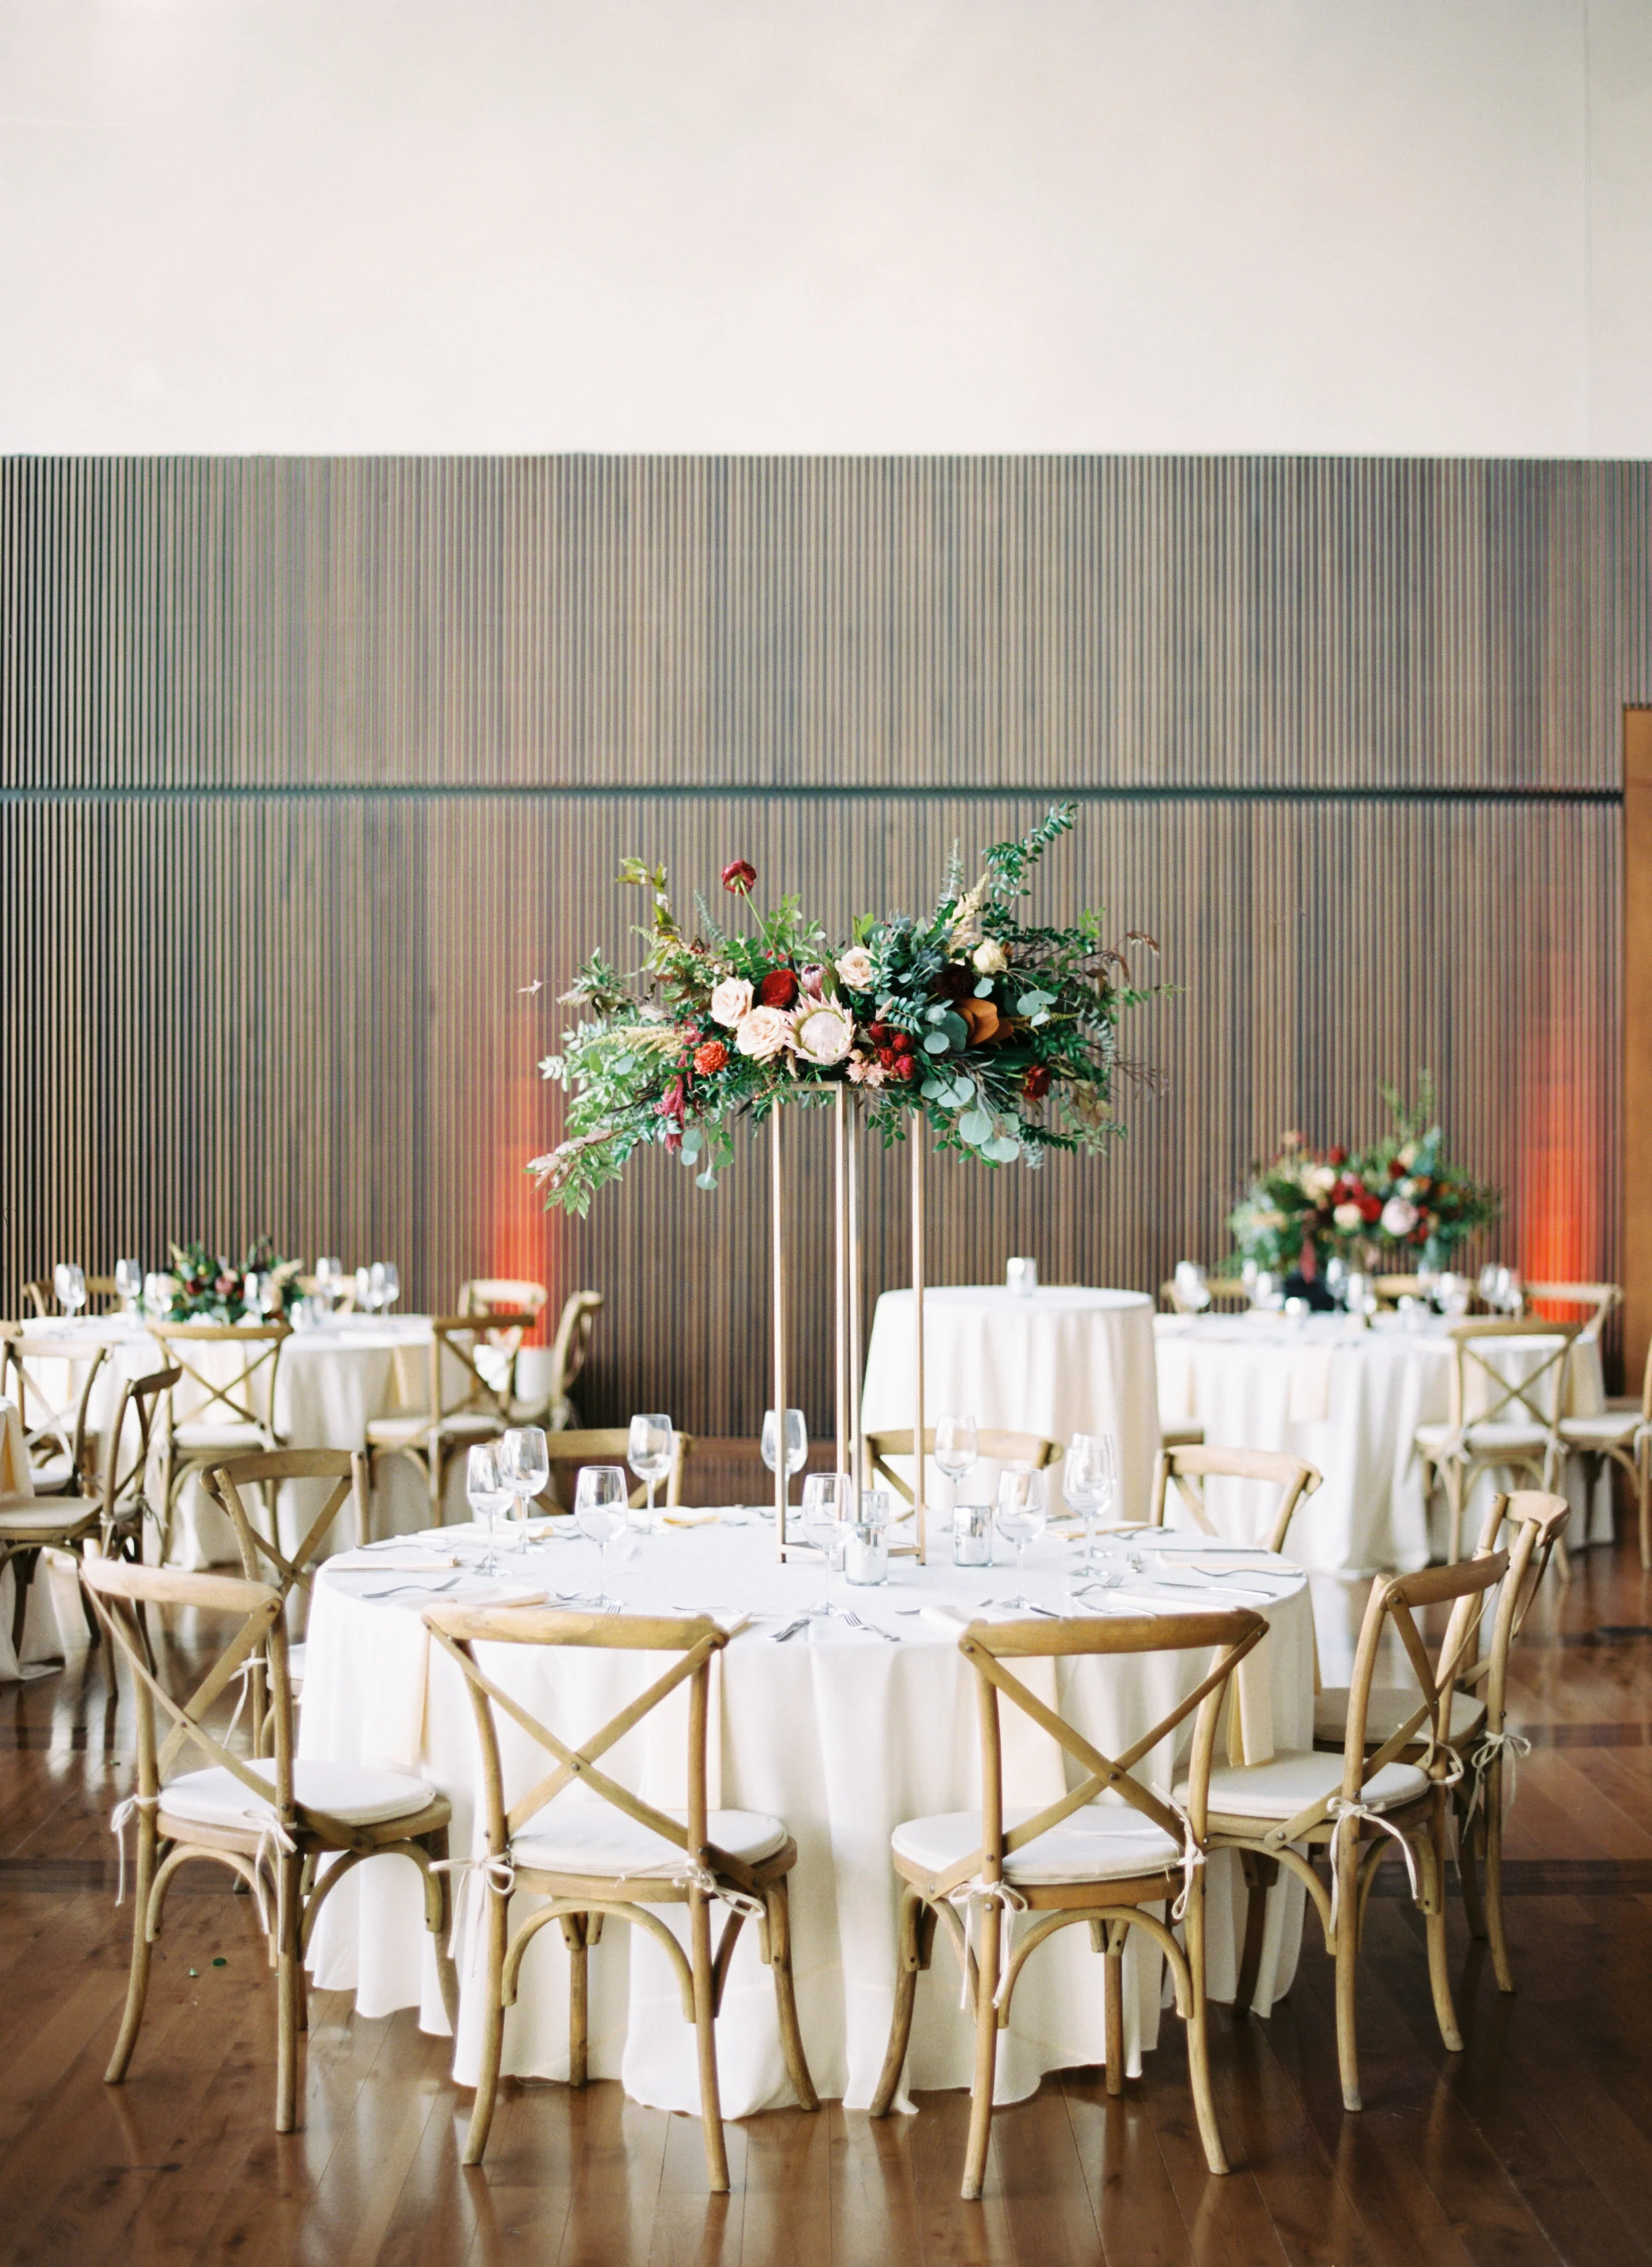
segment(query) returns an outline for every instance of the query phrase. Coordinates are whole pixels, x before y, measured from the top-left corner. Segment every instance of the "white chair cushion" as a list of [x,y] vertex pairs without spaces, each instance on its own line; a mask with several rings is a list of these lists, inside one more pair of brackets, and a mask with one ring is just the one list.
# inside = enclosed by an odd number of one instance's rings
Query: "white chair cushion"
[[371,1444],[386,1446],[404,1445],[420,1439],[428,1432],[431,1421],[427,1412],[402,1416],[374,1418],[369,1420],[365,1428],[366,1438]]
[[[370,1444],[384,1447],[423,1446],[431,1431],[431,1420],[428,1412],[371,1419],[366,1426],[366,1436]],[[451,1412],[442,1420],[440,1431],[447,1439],[464,1438],[481,1440],[496,1436],[502,1429],[504,1419],[486,1412]]]
[[[294,1762],[294,1797],[299,1804],[355,1825],[367,1826],[409,1816],[425,1808],[435,1797],[433,1788],[408,1774],[351,1764],[303,1759]],[[221,1827],[256,1827],[274,1816],[273,1804],[262,1802],[226,1768],[218,1766],[182,1776],[162,1788],[162,1811],[180,1821]],[[247,1761],[247,1770],[273,1784],[275,1772],[274,1760]]]
[[[1122,1804],[1088,1804],[1007,1858],[1004,1876],[1013,1884],[1030,1886],[1129,1878],[1181,1865],[1181,1844],[1148,1818]],[[903,1860],[935,1879],[981,1848],[981,1817],[976,1810],[930,1816],[903,1823],[892,1835],[892,1847]],[[1032,1808],[1005,1811],[1005,1828],[1011,1830],[1037,1815]]]
[[1471,1422],[1459,1437],[1448,1423],[1429,1423],[1419,1427],[1415,1436],[1418,1444],[1427,1456],[1436,1456],[1448,1452],[1459,1438],[1469,1454],[1480,1455],[1500,1451],[1542,1455],[1548,1441],[1541,1427],[1533,1422]]
[[267,1439],[260,1427],[226,1420],[223,1423],[191,1422],[174,1427],[172,1438],[176,1448],[187,1450],[244,1448],[253,1452],[264,1449]]
[[1596,1415],[1562,1419],[1560,1428],[1562,1438],[1572,1445],[1618,1445],[1630,1448],[1641,1424],[1638,1407],[1624,1411],[1610,1411]]
[[66,1454],[58,1454],[31,1463],[29,1476],[36,1493],[50,1493],[67,1487],[76,1476],[72,1459]]
[[[610,1804],[552,1804],[539,1830],[516,1836],[511,1845],[517,1864],[552,1873],[669,1880],[684,1870],[690,1861],[685,1852]],[[736,1810],[718,1810],[708,1813],[707,1839],[728,1855],[752,1866],[774,1854],[787,1840],[786,1828],[777,1817]],[[686,1825],[685,1811],[665,1809],[665,1815]]]
[[[1378,1747],[1410,1719],[1422,1703],[1422,1696],[1418,1687],[1372,1686],[1369,1698],[1366,1732],[1368,1744]],[[1316,1740],[1334,1739],[1341,1742],[1345,1735],[1349,1688],[1329,1688],[1316,1696],[1314,1706],[1314,1733]],[[1484,1702],[1472,1694],[1458,1689],[1452,1694],[1450,1736],[1454,1743],[1469,1735],[1485,1720]]]
[[47,1540],[58,1534],[73,1531],[95,1520],[99,1508],[96,1501],[77,1498],[21,1496],[8,1496],[0,1500],[0,1535],[14,1540],[38,1535]]
[[[1341,1787],[1342,1757],[1329,1752],[1290,1750],[1279,1753],[1269,1763],[1249,1766],[1212,1768],[1210,1779],[1209,1810],[1226,1816],[1286,1820]],[[1391,1762],[1364,1784],[1360,1799],[1368,1807],[1380,1811],[1400,1807],[1426,1793],[1429,1784],[1427,1774],[1417,1766]],[[1185,1803],[1188,1790],[1185,1781],[1176,1786],[1176,1801]]]

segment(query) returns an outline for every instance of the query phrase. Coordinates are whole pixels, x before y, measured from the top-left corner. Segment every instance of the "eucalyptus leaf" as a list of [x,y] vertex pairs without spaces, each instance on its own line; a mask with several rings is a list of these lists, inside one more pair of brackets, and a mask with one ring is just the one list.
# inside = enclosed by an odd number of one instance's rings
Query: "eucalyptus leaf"
[[700,1128],[696,1127],[686,1130],[683,1138],[681,1155],[686,1163],[699,1156],[704,1145],[704,1134]]
[[977,1107],[966,1111],[958,1120],[958,1132],[961,1139],[971,1145],[978,1147],[989,1141],[993,1134],[993,1123],[990,1113]]
[[992,979],[983,976],[974,987],[974,996],[977,998],[990,997],[993,989]]
[[954,1108],[961,1110],[966,1108],[975,1097],[976,1091],[975,1081],[965,1074],[958,1077],[953,1084],[947,1098]]
[[621,1075],[630,1072],[635,1066],[635,1058],[627,1053],[615,1056],[612,1060],[610,1068],[616,1075]]
[[945,1016],[941,1027],[955,1046],[962,1047],[968,1044],[969,1035],[969,1027],[964,1019],[954,1012],[947,1011]]
[[1020,1153],[1020,1143],[1012,1137],[998,1136],[982,1144],[982,1155],[995,1163],[1006,1163],[1014,1161]]
[[925,1013],[925,1020],[932,1023],[939,1023],[948,1012],[943,1003],[929,1007]]
[[923,1038],[923,1048],[928,1054],[936,1055],[944,1054],[949,1051],[953,1043],[946,1032],[942,1031],[927,1032]]
[[713,1166],[708,1168],[696,1178],[696,1186],[704,1190],[714,1190],[716,1186],[716,1171]]
[[949,1101],[954,1099],[953,1089],[947,1080],[932,1074],[924,1079],[920,1087],[920,1097],[926,1101]]

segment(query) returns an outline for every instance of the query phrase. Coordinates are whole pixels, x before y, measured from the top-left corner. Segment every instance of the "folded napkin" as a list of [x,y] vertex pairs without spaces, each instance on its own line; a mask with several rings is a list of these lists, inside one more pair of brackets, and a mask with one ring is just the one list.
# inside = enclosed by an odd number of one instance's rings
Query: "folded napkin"
[[678,1506],[660,1513],[662,1524],[684,1529],[719,1523],[723,1516],[721,1511],[716,1508]]
[[370,1551],[353,1550],[336,1554],[324,1563],[331,1573],[393,1574],[450,1570],[466,1565],[468,1561],[454,1551],[442,1552],[411,1544],[392,1552],[380,1548]]

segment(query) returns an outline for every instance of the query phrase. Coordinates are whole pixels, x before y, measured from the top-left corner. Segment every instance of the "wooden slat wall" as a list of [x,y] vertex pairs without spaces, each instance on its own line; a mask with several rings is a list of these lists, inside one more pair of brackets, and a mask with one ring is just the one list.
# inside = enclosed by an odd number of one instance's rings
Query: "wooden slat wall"
[[[666,858],[685,897],[738,854],[844,925],[852,913],[927,899],[954,836],[967,850],[1027,825],[1057,789],[1092,797],[1040,892],[1051,913],[1105,902],[1117,928],[1151,928],[1185,998],[1145,1011],[1132,1042],[1173,1078],[1168,1097],[1126,1099],[1131,1139],[1107,1162],[986,1176],[943,1160],[933,1168],[935,1279],[995,1277],[1011,1249],[1036,1252],[1048,1275],[1154,1286],[1179,1254],[1220,1250],[1220,1217],[1249,1157],[1288,1124],[1362,1137],[1380,1127],[1376,1082],[1436,1071],[1458,1152],[1509,1189],[1507,1247],[1536,1273],[1617,1270],[1620,708],[1652,691],[1646,466],[1194,460],[573,461],[15,462],[0,468],[0,750],[8,935],[0,1311],[54,1256],[158,1258],[171,1232],[397,1258],[415,1302],[444,1302],[464,1273],[527,1270],[608,1293],[590,1413],[662,1405],[706,1434],[749,1431],[761,1405],[765,1208],[755,1157],[709,1198],[662,1156],[580,1225],[545,1222],[519,1171],[557,1125],[534,1064],[559,1031],[552,990],[593,943],[622,952],[638,901],[610,885],[621,854]],[[800,1207],[823,1221],[824,1126],[799,1136]],[[874,1273],[900,1280],[903,1207],[874,1197]],[[811,1414],[824,1421],[823,1335],[802,1317]]]

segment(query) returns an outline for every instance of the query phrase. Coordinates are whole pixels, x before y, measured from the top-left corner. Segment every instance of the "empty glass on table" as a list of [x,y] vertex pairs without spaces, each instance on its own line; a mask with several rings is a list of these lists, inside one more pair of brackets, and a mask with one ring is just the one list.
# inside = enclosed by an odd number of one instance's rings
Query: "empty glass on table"
[[[787,1479],[803,1468],[808,1459],[808,1442],[804,1413],[800,1409],[789,1408],[784,1412],[785,1472]],[[776,1421],[776,1412],[771,1408],[764,1412],[759,1448],[764,1465],[772,1474],[777,1469],[777,1442],[778,1431]],[[789,1504],[789,1488],[785,1492]]]
[[621,1602],[608,1591],[610,1549],[625,1533],[628,1523],[627,1489],[624,1470],[618,1466],[595,1465],[583,1468],[579,1473],[575,1494],[574,1518],[581,1533],[599,1546],[603,1591],[596,1602],[598,1611],[619,1612]]
[[654,1531],[655,1525],[654,1509],[655,1490],[660,1482],[669,1478],[675,1456],[675,1434],[671,1417],[663,1413],[634,1414],[630,1421],[627,1441],[627,1461],[632,1472],[647,1487],[647,1507],[643,1522],[647,1532]]
[[938,1420],[935,1430],[934,1462],[939,1469],[950,1483],[953,1506],[956,1506],[958,1484],[979,1460],[978,1434],[975,1418],[966,1415],[944,1415]]
[[123,1313],[132,1316],[137,1313],[143,1289],[144,1273],[142,1261],[134,1258],[121,1258],[117,1259],[114,1273],[114,1281]]
[[833,1472],[810,1474],[804,1481],[802,1494],[802,1523],[805,1540],[821,1550],[827,1568],[822,1603],[805,1610],[809,1618],[825,1617],[838,1610],[832,1597],[833,1574],[841,1572],[852,1516],[852,1492],[846,1475]]
[[1077,1433],[1071,1438],[1064,1464],[1063,1494],[1067,1503],[1082,1515],[1085,1522],[1084,1560],[1087,1566],[1094,1561],[1097,1530],[1115,1503],[1117,1483],[1117,1457],[1114,1437],[1109,1434]]
[[1173,1280],[1177,1300],[1183,1310],[1191,1314],[1202,1313],[1210,1304],[1207,1270],[1202,1265],[1184,1259],[1177,1262],[1173,1273]]
[[524,1523],[530,1515],[528,1506],[543,1493],[549,1482],[550,1471],[547,1442],[543,1429],[536,1427],[507,1428],[501,1439],[501,1469],[512,1495],[515,1517]]
[[73,1320],[88,1302],[84,1270],[77,1263],[58,1262],[54,1267],[54,1288],[60,1305],[66,1316]]
[[1044,1474],[1025,1462],[1009,1464],[999,1475],[994,1517],[999,1532],[1016,1549],[1016,1595],[1006,1603],[1014,1609],[1031,1610],[1035,1605],[1025,1590],[1025,1552],[1027,1545],[1043,1533],[1046,1517]]
[[487,1575],[500,1571],[494,1548],[496,1519],[508,1511],[514,1496],[510,1482],[501,1467],[501,1443],[488,1442],[472,1446],[468,1453],[466,1474],[466,1497],[473,1519],[487,1537],[487,1548],[476,1571]]

